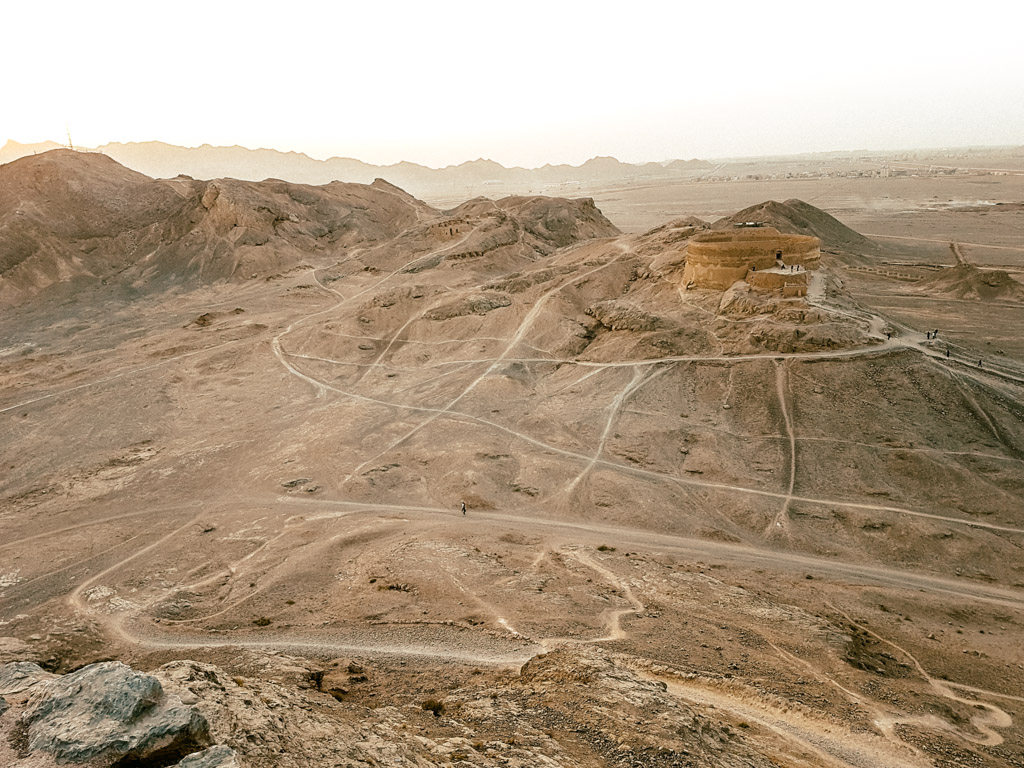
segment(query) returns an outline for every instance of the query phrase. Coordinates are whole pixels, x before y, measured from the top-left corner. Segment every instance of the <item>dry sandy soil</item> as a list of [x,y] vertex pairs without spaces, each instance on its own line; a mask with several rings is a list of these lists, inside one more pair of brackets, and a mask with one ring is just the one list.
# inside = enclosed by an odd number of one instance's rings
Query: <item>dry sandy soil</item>
[[[678,289],[689,222],[646,228],[684,214],[709,215],[728,202],[694,206],[674,188],[657,191],[668,215],[637,214],[615,228],[590,206],[522,198],[473,202],[444,213],[394,191],[220,182],[214,201],[206,181],[150,190],[174,226],[140,220],[118,225],[127,202],[111,209],[112,232],[57,232],[43,213],[20,230],[45,245],[20,260],[0,326],[0,660],[37,658],[58,671],[112,656],[146,669],[183,657],[218,664],[234,675],[286,687],[328,724],[389,722],[400,757],[444,764],[902,766],[1024,766],[1024,348],[1018,334],[1024,303],[1015,297],[963,298],[926,281],[957,259],[948,242],[857,250],[832,242],[807,300],[765,301],[736,288],[724,294]],[[883,234],[945,241],[966,220],[972,243],[958,253],[978,265],[1024,256],[1020,211],[985,214],[938,210],[909,218],[883,207],[840,218]],[[251,765],[315,765],[298,740],[281,756],[237,743]],[[75,290],[52,267],[87,241],[104,268],[68,267]],[[118,261],[128,232],[154,244]],[[33,216],[29,190],[0,215]],[[105,166],[111,184],[150,184]],[[225,258],[246,267],[204,276]],[[429,698],[445,705],[436,718],[421,708]]]

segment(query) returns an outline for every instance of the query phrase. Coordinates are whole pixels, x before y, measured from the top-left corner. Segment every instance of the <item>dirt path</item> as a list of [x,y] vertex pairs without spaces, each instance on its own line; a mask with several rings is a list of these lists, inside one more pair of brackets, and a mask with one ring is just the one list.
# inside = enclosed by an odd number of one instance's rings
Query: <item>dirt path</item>
[[[942,720],[939,727],[971,743],[986,746],[997,746],[1003,743],[1004,739],[995,729],[1004,729],[1012,726],[1013,721],[1009,714],[993,704],[960,696],[953,692],[954,685],[947,681],[933,677],[925,670],[917,658],[905,649],[852,619],[849,615],[830,604],[825,605],[841,614],[852,625],[892,648],[910,661],[918,673],[938,695],[951,701],[967,705],[980,713],[972,715],[971,724],[980,736]],[[891,723],[905,723],[909,722],[936,727],[931,717],[924,721],[920,718],[906,719],[897,715],[892,718]],[[980,689],[972,689],[976,692],[983,693]]]
[[899,746],[868,733],[856,733],[836,722],[828,722],[791,702],[777,701],[757,690],[737,682],[723,682],[695,677],[655,674],[637,669],[648,679],[664,683],[670,693],[689,703],[724,711],[747,723],[754,723],[776,735],[797,751],[787,757],[791,760],[799,760],[805,764],[833,768],[931,768],[931,761],[915,755],[911,749]]
[[584,480],[601,458],[609,435],[621,411],[623,405],[630,397],[647,383],[665,372],[667,368],[651,373],[645,377],[638,367],[633,369],[633,374],[625,388],[620,391],[608,406],[609,414],[597,445],[593,458],[569,484],[565,490],[570,493]]
[[[287,361],[282,350],[282,340],[298,327],[316,317],[330,313],[378,288],[400,273],[419,262],[450,250],[464,243],[472,235],[471,230],[461,239],[408,261],[379,280],[347,297],[331,288],[324,286],[317,276],[315,270],[311,270],[313,281],[323,289],[338,297],[339,301],[333,305],[295,320],[282,331],[273,337],[271,343],[272,351],[278,362],[292,374],[315,387],[318,399],[326,394],[327,389],[323,383],[301,372]],[[361,249],[357,249],[347,257],[351,258]]]
[[[908,590],[916,590],[1000,605],[1019,611],[1024,610],[1024,593],[994,587],[956,582],[916,573],[877,566],[860,565],[791,553],[629,529],[591,523],[575,523],[500,513],[476,512],[473,519],[491,520],[532,532],[542,528],[591,546],[606,540],[620,541],[621,545],[667,552],[695,559],[710,559],[744,564],[749,567],[764,567],[836,577],[855,583],[859,581]],[[447,509],[420,506],[376,504],[285,497],[280,500],[289,505],[342,508],[329,516],[351,516],[363,512],[399,512],[409,515],[418,514],[431,521],[441,516],[455,517],[457,513]],[[196,517],[154,542],[86,580],[71,593],[78,608],[86,608],[79,598],[84,590],[155,547],[162,545],[197,521]],[[617,622],[623,615],[643,609],[627,585],[586,554],[576,553],[573,557],[600,573],[603,578],[625,594],[632,607],[613,619]],[[306,516],[309,521],[324,519],[323,515]],[[620,637],[619,632],[613,628],[608,633]]]
[[964,265],[968,263],[962,251],[960,244],[956,242],[950,242],[950,249],[958,265]]
[[[636,597],[631,587],[625,580],[597,561],[588,553],[579,549],[574,549],[569,555],[595,572],[614,589],[622,594],[630,606],[629,608],[609,609],[604,614],[606,634],[586,641],[590,643],[599,643],[624,639],[628,636],[621,624],[623,618],[628,615],[633,615],[643,612],[645,608],[644,604]],[[542,644],[547,645],[550,640],[544,640]]]
[[789,396],[789,387],[788,370],[785,364],[776,362],[776,390],[790,447],[788,489],[781,508],[769,525],[764,534],[770,539],[776,532],[781,532],[789,536],[790,528],[788,511],[794,496],[796,472],[796,439],[792,416],[788,404]]
[[621,257],[621,253],[614,258],[581,274],[572,276],[540,296],[520,323],[515,333],[510,339],[503,353],[497,357],[485,371],[475,378],[454,398],[443,407],[430,414],[427,418],[400,437],[393,441],[385,448],[356,467],[344,478],[339,487],[343,487],[369,465],[378,461],[395,448],[401,445],[441,416],[451,412],[454,407],[471,393],[485,379],[491,375],[502,365],[507,362],[508,357],[532,326],[549,298],[562,290],[567,286],[585,279],[591,275],[612,265]]
[[[411,642],[379,637],[369,640],[334,633],[306,634],[291,631],[263,632],[257,637],[220,637],[201,632],[171,633],[162,627],[136,625],[130,616],[94,614],[82,597],[86,590],[124,566],[170,541],[196,522],[196,517],[79,584],[69,598],[77,610],[90,614],[103,623],[115,637],[142,648],[182,651],[215,648],[246,648],[299,653],[327,659],[347,654],[408,656],[468,664],[517,667],[538,653],[564,643],[586,644],[610,642],[627,638],[622,619],[646,610],[630,583],[578,544],[567,555],[596,574],[629,604],[625,607],[609,608],[600,614],[605,633],[593,638],[544,638],[536,641],[522,636],[499,607],[477,598],[456,574],[449,573],[458,588],[491,616],[497,626],[509,634],[505,643],[477,634],[466,634],[463,640],[442,639],[435,643]],[[885,710],[832,680],[826,680],[875,713],[874,721],[883,736],[853,731],[790,702],[784,702],[740,682],[652,672],[647,662],[627,656],[625,662],[646,678],[666,683],[668,692],[689,703],[722,711],[773,734],[793,750],[789,764],[851,768],[883,765],[904,768],[919,768],[929,763],[894,736],[893,726],[902,723],[943,730],[978,744],[996,746],[1003,740],[996,730],[1013,724],[1006,712],[993,705],[958,696],[951,690],[959,684],[933,679],[906,650],[872,632],[875,637],[911,659],[919,673],[940,696],[981,709],[971,720],[980,737],[933,716],[921,717]],[[617,541],[669,551],[689,546],[703,558],[731,550],[747,567],[755,567],[750,548],[656,534],[637,536],[637,532],[590,524],[570,524],[519,516],[478,513],[473,517],[517,523],[532,533],[542,528],[579,531],[573,540],[600,540],[613,531]],[[292,504],[343,507],[346,517],[368,509],[394,511],[436,519],[438,515],[456,516],[451,510],[405,505],[375,505],[311,500],[292,500]],[[809,559],[784,553],[761,553],[794,570],[804,570]],[[903,573],[896,575],[901,588],[918,589],[937,580]],[[850,577],[850,564],[828,563]],[[536,567],[549,551],[544,545],[532,563]],[[964,685],[964,689],[984,695],[990,693]],[[1018,597],[1016,608],[1024,611],[1024,598]],[[886,571],[859,567],[857,573]],[[302,517],[288,516],[286,524]],[[159,593],[146,604],[164,597]],[[254,556],[251,551],[240,562]],[[323,519],[315,514],[307,519]]]
[[[441,408],[417,406],[367,396],[329,385],[298,370],[281,355],[279,345],[275,347],[275,353],[283,365],[293,374],[317,387],[319,393],[332,391],[350,398],[384,406],[429,414],[428,417],[382,450],[353,469],[342,482],[342,486],[367,466],[376,461],[442,416],[469,420],[501,431],[556,454],[584,462],[586,466],[600,466],[638,476],[668,480],[683,485],[781,499],[784,510],[794,501],[905,515],[1002,532],[1024,534],[1024,529],[885,505],[798,496],[794,494],[795,476],[795,437],[791,437],[791,483],[787,494],[727,484],[695,480],[625,465],[600,458],[600,451],[590,456],[555,446],[526,434],[481,417],[454,410],[454,406],[464,398],[502,363],[515,362],[531,362],[571,364],[602,369],[673,362],[694,362],[705,361],[728,362],[804,359],[837,359],[878,354],[896,348],[916,349],[936,359],[940,356],[913,342],[903,342],[897,339],[884,342],[877,347],[830,352],[808,353],[784,353],[730,356],[671,356],[662,358],[611,363],[591,363],[586,361],[521,358],[510,358],[509,354],[527,332],[545,300],[572,282],[580,280],[613,262],[609,262],[551,288],[538,300],[508,342],[502,356],[476,361],[451,361],[460,363],[489,362],[489,367],[466,386],[461,393]],[[784,414],[788,417],[788,407],[783,403]],[[773,522],[781,524],[779,517]]]

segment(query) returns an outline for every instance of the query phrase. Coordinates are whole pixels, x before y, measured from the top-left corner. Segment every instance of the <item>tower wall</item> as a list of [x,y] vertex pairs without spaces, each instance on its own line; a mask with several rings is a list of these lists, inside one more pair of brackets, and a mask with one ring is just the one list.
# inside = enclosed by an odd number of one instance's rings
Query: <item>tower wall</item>
[[783,234],[771,228],[752,230],[702,233],[691,240],[687,248],[687,258],[683,276],[683,285],[724,290],[738,280],[745,280],[749,271],[769,269],[775,266],[779,251],[785,265],[800,265],[808,269],[816,269],[820,264],[820,240],[816,237]]

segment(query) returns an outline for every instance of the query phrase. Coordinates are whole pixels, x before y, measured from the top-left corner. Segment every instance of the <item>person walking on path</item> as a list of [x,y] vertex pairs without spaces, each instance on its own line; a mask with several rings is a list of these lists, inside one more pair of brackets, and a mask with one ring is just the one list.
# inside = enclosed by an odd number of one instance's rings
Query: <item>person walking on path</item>
[[464,516],[467,514],[467,510],[466,503],[462,500],[461,507],[461,511]]

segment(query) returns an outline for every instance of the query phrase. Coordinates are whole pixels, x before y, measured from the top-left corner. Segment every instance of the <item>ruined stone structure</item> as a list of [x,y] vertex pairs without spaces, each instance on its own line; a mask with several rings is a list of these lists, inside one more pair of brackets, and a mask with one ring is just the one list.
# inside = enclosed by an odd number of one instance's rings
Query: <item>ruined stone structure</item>
[[684,288],[703,288],[724,291],[737,281],[746,280],[754,290],[766,293],[778,292],[785,296],[806,296],[807,270],[817,269],[820,264],[820,241],[817,237],[783,234],[773,228],[766,227],[701,233],[689,241],[683,281]]
[[786,270],[772,269],[752,271],[747,274],[746,281],[754,291],[765,294],[774,293],[780,294],[784,297],[801,297],[807,295],[807,272],[804,268],[797,272],[791,272]]
[[432,232],[435,236],[450,237],[460,234],[461,227],[466,223],[459,219],[449,219],[433,223],[431,227]]

